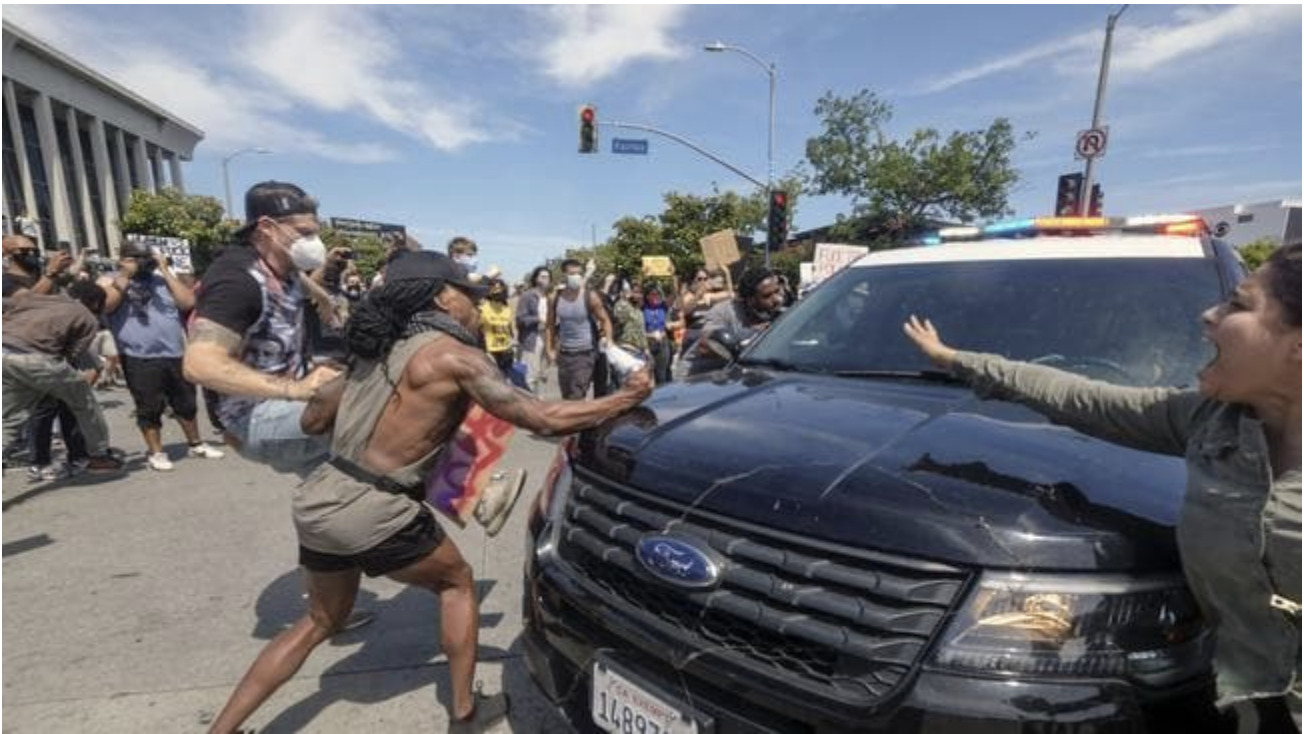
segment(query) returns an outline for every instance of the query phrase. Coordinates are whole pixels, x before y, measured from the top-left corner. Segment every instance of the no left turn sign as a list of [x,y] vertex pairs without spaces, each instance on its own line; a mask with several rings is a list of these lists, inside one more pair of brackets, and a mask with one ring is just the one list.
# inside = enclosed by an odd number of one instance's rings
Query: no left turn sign
[[1094,128],[1079,132],[1076,140],[1075,151],[1075,159],[1088,159],[1103,156],[1107,147],[1108,133],[1108,128]]

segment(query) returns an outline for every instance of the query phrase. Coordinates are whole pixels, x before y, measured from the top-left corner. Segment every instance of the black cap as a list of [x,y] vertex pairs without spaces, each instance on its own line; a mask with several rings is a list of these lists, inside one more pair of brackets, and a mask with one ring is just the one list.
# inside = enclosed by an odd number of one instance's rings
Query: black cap
[[477,297],[483,297],[488,293],[488,287],[471,283],[469,273],[464,266],[439,252],[424,251],[401,251],[385,266],[384,283],[390,283],[408,280],[438,280],[455,286]]
[[246,219],[238,234],[246,233],[263,217],[278,218],[301,214],[317,214],[318,202],[298,186],[290,183],[274,181],[266,181],[254,185],[245,194],[245,207]]

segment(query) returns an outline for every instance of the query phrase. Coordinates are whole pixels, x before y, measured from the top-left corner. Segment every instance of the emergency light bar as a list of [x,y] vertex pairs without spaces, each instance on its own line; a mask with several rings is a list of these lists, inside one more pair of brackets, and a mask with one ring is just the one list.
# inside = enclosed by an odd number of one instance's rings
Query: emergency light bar
[[983,226],[969,226],[942,228],[936,234],[923,239],[924,244],[941,244],[942,242],[994,238],[1028,237],[1043,234],[1119,231],[1133,233],[1200,236],[1208,231],[1205,221],[1197,215],[1182,214],[1178,215],[1148,215],[1132,217],[1042,217],[1011,220]]

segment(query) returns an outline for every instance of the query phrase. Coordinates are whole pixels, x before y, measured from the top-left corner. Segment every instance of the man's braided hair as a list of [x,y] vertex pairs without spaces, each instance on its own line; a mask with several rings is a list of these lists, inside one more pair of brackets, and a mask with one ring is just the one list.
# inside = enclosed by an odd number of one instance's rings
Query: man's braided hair
[[353,309],[346,327],[345,336],[349,352],[353,355],[367,359],[377,359],[386,355],[396,341],[401,338],[412,316],[423,311],[434,310],[433,299],[444,287],[444,282],[437,279],[420,279],[386,283],[368,293]]

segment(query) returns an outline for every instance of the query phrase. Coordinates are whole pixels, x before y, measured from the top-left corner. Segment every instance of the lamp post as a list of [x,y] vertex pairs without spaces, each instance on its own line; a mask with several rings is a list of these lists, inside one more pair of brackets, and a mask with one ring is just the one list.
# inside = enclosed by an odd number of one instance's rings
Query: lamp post
[[229,177],[229,162],[235,158],[246,153],[267,154],[273,153],[268,149],[260,147],[247,148],[236,151],[226,156],[222,160],[222,171],[225,193],[226,216],[231,219],[234,216],[232,210],[232,200]]
[[[1108,16],[1105,40],[1103,48],[1091,126],[1092,130],[1099,129],[1108,73],[1113,31],[1118,20],[1129,6],[1124,4],[1117,12]],[[1090,208],[1092,196],[1095,155],[1087,158],[1081,191],[1079,195],[1079,216],[1086,216]]]
[[[759,66],[767,73],[769,81],[769,114],[768,129],[766,201],[773,189],[774,171],[774,140],[775,118],[775,92],[777,69],[773,62],[766,62],[754,54],[744,48],[717,41],[704,45],[704,50],[708,52],[720,52],[731,51],[739,53],[748,58]],[[767,269],[770,264],[770,256],[769,245],[767,240],[764,257],[764,264]]]

